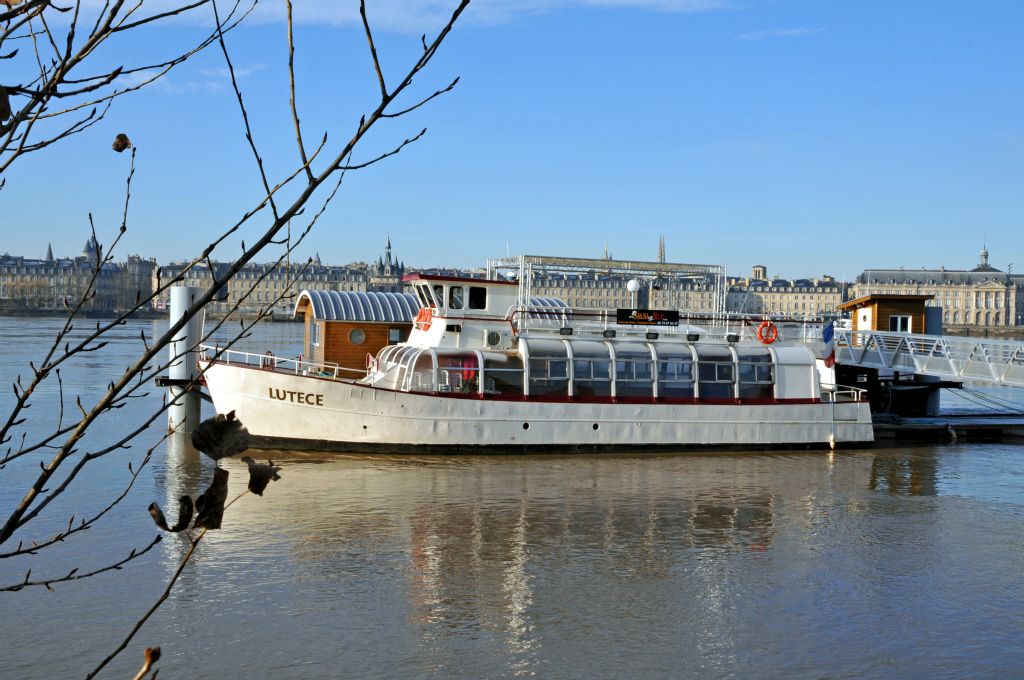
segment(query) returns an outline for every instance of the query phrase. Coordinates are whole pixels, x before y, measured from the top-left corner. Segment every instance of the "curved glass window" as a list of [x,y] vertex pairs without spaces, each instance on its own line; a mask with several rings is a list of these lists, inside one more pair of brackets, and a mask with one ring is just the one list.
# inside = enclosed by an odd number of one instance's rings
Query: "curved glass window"
[[658,345],[657,350],[658,355],[657,374],[659,386],[659,398],[692,398],[694,394],[693,358],[690,346],[664,346]]
[[463,352],[454,354],[443,353],[437,357],[438,369],[438,383],[437,390],[441,392],[475,393],[479,391],[479,362],[476,353]]
[[511,396],[520,396],[523,392],[523,365],[520,356],[484,354],[484,392],[488,394],[497,394]]
[[766,348],[738,349],[738,366],[739,394],[740,398],[753,399],[771,399],[774,395],[774,365],[770,351]]
[[616,397],[653,397],[653,362],[650,350],[645,345],[615,345],[616,360],[615,367]]
[[698,394],[700,398],[717,399],[734,398],[735,366],[731,350],[727,347],[704,345],[697,345],[696,349],[698,357]]
[[431,351],[421,351],[417,354],[413,354],[408,357],[409,362],[412,366],[412,370],[408,372],[406,378],[409,384],[408,391],[423,391],[430,392],[435,391],[433,375],[434,373],[434,364],[435,360]]
[[603,342],[583,341],[572,342],[572,348],[574,357],[573,364],[574,395],[581,398],[596,397],[611,397],[611,388],[612,364],[610,358],[609,348]]
[[568,355],[564,344],[560,341],[534,341],[528,343],[526,347],[529,358],[529,392],[531,396],[554,395],[568,395]]

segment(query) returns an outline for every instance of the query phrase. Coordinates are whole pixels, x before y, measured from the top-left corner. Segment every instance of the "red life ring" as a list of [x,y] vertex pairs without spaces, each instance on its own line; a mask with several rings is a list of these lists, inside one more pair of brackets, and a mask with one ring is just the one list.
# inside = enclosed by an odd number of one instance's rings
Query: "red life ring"
[[425,331],[429,329],[432,323],[433,309],[429,307],[424,307],[419,310],[414,324],[417,329]]
[[764,344],[769,345],[773,343],[778,339],[779,331],[777,327],[769,320],[763,320],[759,327],[756,334],[758,340]]

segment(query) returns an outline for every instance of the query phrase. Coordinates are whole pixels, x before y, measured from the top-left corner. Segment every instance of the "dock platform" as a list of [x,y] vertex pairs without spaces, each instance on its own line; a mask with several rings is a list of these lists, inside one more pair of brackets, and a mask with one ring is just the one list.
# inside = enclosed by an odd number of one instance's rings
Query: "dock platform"
[[951,441],[962,439],[973,441],[998,441],[1020,439],[1024,444],[1024,415],[1010,413],[1006,414],[956,414],[927,417],[884,418],[875,414],[874,433],[876,441],[883,442],[887,440],[928,441]]

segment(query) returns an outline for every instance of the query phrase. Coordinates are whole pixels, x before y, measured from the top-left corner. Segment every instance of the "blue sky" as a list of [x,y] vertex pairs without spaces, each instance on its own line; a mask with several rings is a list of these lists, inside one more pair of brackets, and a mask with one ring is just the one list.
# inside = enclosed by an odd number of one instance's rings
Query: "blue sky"
[[[757,262],[786,277],[829,273],[850,279],[865,268],[973,267],[985,242],[994,266],[1024,271],[1024,3],[991,1],[828,2],[782,0],[479,0],[416,86],[426,93],[461,75],[457,90],[410,116],[381,126],[359,157],[364,158],[428,126],[427,137],[391,160],[351,176],[302,253],[338,263],[376,258],[388,234],[406,264],[472,266],[506,252],[600,257],[606,243],[616,258],[654,259],[663,233],[671,261],[721,263],[741,275]],[[3,251],[39,257],[53,240],[56,255],[76,253],[87,234],[87,212],[95,214],[103,241],[116,230],[127,159],[108,150],[114,134],[124,130],[140,148],[125,250],[165,260],[189,257],[252,204],[259,187],[219,52],[210,51],[173,72],[165,81],[116,105],[105,122],[74,140],[14,165],[0,194]],[[300,106],[306,138],[339,141],[374,104],[375,84],[353,2],[300,0],[297,58]],[[297,160],[288,108],[285,29],[276,3],[266,3],[252,21],[228,38],[272,177],[280,177]],[[450,7],[441,0],[368,2],[386,72],[392,76],[418,51],[419,33],[436,31]],[[195,39],[203,26],[183,23],[121,43],[101,56],[116,63],[168,52]],[[219,258],[238,253],[234,243]]]

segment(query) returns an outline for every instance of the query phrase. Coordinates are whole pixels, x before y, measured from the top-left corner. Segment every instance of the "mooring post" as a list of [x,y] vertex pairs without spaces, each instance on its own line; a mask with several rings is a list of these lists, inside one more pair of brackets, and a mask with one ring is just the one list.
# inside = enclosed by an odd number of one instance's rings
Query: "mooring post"
[[[196,315],[185,324],[177,333],[169,346],[168,389],[168,398],[170,405],[168,412],[168,431],[176,430],[187,435],[200,423],[200,395],[197,389],[189,390],[184,386],[198,377],[198,352],[195,348],[200,340],[202,332],[202,316]],[[169,324],[173,325],[182,318],[202,291],[201,287],[170,287],[170,313]]]

